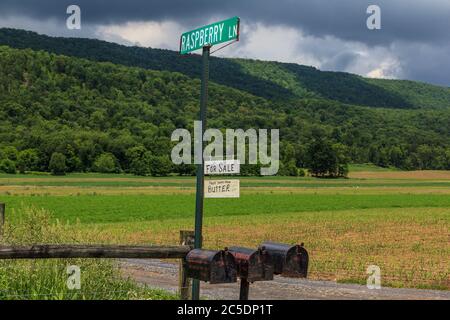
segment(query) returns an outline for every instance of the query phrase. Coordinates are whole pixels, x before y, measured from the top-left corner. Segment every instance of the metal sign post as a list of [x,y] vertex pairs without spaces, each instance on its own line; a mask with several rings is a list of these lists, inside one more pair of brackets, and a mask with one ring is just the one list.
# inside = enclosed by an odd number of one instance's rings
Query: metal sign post
[[[202,247],[202,229],[203,211],[204,189],[204,163],[203,154],[204,146],[203,137],[206,126],[206,116],[208,96],[209,64],[209,59],[211,46],[216,44],[239,40],[239,34],[240,20],[237,16],[229,19],[214,23],[182,34],[180,40],[180,54],[185,54],[203,48],[202,63],[201,91],[200,106],[200,119],[202,128],[201,141],[202,149],[200,162],[197,166],[196,171],[196,199],[195,222],[195,237],[194,246],[197,250]],[[192,286],[192,300],[199,300],[200,296],[200,283],[198,279],[193,279]]]
[[[200,115],[200,119],[202,127],[201,144],[202,142],[202,154],[200,164],[197,164],[196,181],[196,200],[195,223],[195,235],[194,248],[202,248],[202,230],[203,210],[204,188],[204,167],[203,150],[204,148],[203,135],[206,125],[206,115],[208,95],[209,65],[210,45],[203,47],[202,63],[203,65],[201,85]],[[193,279],[192,288],[192,300],[199,300],[200,288],[200,283],[198,279]]]

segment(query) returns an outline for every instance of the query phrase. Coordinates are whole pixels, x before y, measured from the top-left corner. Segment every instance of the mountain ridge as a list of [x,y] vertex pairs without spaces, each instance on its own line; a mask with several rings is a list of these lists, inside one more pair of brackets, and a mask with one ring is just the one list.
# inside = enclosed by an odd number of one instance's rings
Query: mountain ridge
[[[372,107],[405,109],[434,108],[450,108],[450,88],[409,80],[372,79],[344,72],[321,71],[314,67],[299,65],[300,64],[258,60],[252,59],[211,57],[211,71],[210,76],[212,81],[271,100],[288,101],[299,99],[317,98],[330,100],[348,104]],[[145,48],[134,46],[127,46],[96,39],[52,37],[18,29],[0,28],[0,45],[6,45],[20,49],[27,48],[78,57],[101,62],[108,62],[154,70],[179,72],[194,78],[200,78],[201,62],[201,57],[197,55],[180,56],[177,52],[165,49]]]
[[[22,49],[0,46],[0,171],[12,170],[15,164],[23,169],[25,160],[28,170],[48,171],[50,162],[54,154],[64,155],[69,171],[94,171],[105,160],[117,166],[107,169],[148,174],[140,169],[164,168],[164,171],[150,172],[156,175],[166,174],[172,170],[181,174],[192,172],[190,167],[172,167],[170,155],[173,144],[170,140],[171,134],[177,127],[192,130],[193,121],[198,118],[200,81],[178,72],[158,71],[51,53],[42,50]],[[297,175],[299,168],[307,167],[314,158],[316,147],[327,146],[323,151],[340,162],[366,163],[410,169],[450,169],[450,109],[396,109],[355,106],[325,99],[313,98],[295,99],[283,101],[267,99],[211,81],[209,89],[208,126],[214,128],[270,129],[278,128],[280,132],[281,175]]]

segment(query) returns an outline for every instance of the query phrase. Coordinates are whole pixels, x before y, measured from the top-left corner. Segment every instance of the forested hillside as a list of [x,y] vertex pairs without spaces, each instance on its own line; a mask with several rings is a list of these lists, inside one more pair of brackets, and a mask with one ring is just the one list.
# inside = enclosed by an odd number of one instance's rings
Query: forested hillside
[[[211,62],[211,79],[217,83],[238,89],[267,99],[284,101],[302,98],[322,98],[355,105],[377,107],[414,109],[415,108],[450,108],[450,88],[446,88],[427,84],[409,81],[368,79],[356,75],[339,72],[323,72],[314,68],[294,64],[238,59],[223,59],[212,57]],[[17,48],[30,48],[36,50],[43,50],[54,53],[85,58],[96,61],[103,61],[155,70],[180,72],[191,77],[199,77],[201,61],[199,55],[180,56],[176,51],[136,47],[129,47],[98,40],[74,38],[53,38],[28,31],[0,28],[0,45],[2,44]]]
[[[68,171],[133,172],[139,174],[165,175],[171,172],[191,174],[192,166],[173,166],[169,159],[171,147],[170,136],[175,128],[192,128],[193,120],[198,117],[200,80],[175,72],[149,70],[52,54],[44,51],[22,50],[1,46],[0,54],[0,170],[6,172],[35,170],[59,172]],[[360,163],[371,162],[384,166],[392,165],[408,169],[450,169],[450,108],[409,110],[352,106],[314,96],[302,99],[269,99],[212,82],[210,88],[208,126],[218,128],[280,128],[282,163],[280,174],[298,174],[297,168],[309,167],[318,154],[324,154],[341,163],[352,162]],[[250,173],[251,169],[245,166],[244,171]]]

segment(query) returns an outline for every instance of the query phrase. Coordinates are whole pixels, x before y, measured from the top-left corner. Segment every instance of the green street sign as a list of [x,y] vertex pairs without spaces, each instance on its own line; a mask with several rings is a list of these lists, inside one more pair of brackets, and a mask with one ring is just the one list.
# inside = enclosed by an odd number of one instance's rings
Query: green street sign
[[205,46],[218,44],[233,40],[239,40],[239,24],[240,20],[237,16],[229,19],[211,24],[182,34],[180,41],[180,53],[185,54],[200,49]]

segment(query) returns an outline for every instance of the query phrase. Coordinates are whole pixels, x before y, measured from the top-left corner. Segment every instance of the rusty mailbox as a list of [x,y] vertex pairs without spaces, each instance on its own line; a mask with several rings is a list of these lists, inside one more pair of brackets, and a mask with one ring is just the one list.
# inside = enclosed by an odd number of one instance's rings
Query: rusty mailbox
[[261,247],[256,250],[254,249],[239,247],[232,247],[228,250],[234,257],[236,262],[237,270],[237,275],[242,279],[247,279],[248,282],[271,280],[273,280],[274,269],[271,257],[265,249],[264,247]]
[[232,283],[237,281],[237,276],[236,263],[233,255],[226,250],[215,251],[199,249],[192,249],[187,255],[185,260],[187,277],[204,281],[208,281],[212,284],[225,283]]
[[308,253],[303,246],[303,242],[301,245],[289,245],[280,243],[268,242],[264,242],[261,246],[269,253],[273,261],[275,274],[280,274],[287,277],[294,277],[305,278],[307,277],[308,265],[309,258]]

